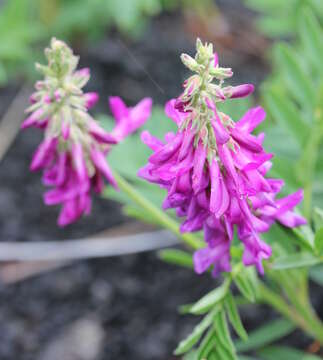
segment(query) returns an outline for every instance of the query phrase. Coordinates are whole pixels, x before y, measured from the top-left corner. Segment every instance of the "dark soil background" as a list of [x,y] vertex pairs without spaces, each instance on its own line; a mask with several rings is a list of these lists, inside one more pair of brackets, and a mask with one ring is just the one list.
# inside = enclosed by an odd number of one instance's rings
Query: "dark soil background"
[[[179,316],[177,310],[179,305],[195,301],[216,283],[207,276],[197,277],[190,270],[178,268],[161,262],[153,252],[116,258],[81,261],[55,271],[11,285],[0,284],[0,360],[92,360],[127,359],[158,360],[173,359],[172,353],[178,341],[188,333],[197,319],[189,316]],[[98,44],[76,50],[81,54],[81,65],[92,68],[92,78],[88,89],[98,91],[101,95],[99,110],[107,111],[106,98],[110,95],[120,95],[129,104],[133,104],[145,96],[151,96],[156,104],[163,104],[166,100],[179,94],[185,71],[179,60],[179,53],[184,52],[192,53],[194,48],[194,37],[185,31],[184,19],[178,14],[165,14],[153,20],[142,39],[132,42],[113,33]],[[40,181],[40,174],[30,173],[28,169],[32,154],[41,138],[41,133],[36,130],[29,130],[19,134],[10,150],[0,164],[0,241],[41,241],[83,237],[129,221],[122,215],[119,204],[95,198],[92,215],[63,230],[56,226],[58,208],[45,206],[42,202],[43,188]],[[257,85],[265,76],[268,70],[259,58],[229,49],[221,57],[222,63],[235,69],[234,82],[248,81]],[[254,307],[245,309],[242,315],[248,330],[274,315],[267,309]],[[233,13],[239,14],[240,21],[251,18],[252,14],[242,8],[237,1],[223,1],[219,4],[229,20]],[[0,91],[0,111],[3,115],[20,86],[14,84]],[[287,341],[303,349],[310,342],[298,333]],[[322,304],[322,296],[315,298],[316,305]]]

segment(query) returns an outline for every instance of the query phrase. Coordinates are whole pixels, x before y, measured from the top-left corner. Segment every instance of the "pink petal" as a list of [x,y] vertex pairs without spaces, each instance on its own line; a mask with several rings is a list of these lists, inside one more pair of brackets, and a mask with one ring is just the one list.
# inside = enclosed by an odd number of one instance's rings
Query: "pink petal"
[[93,147],[91,150],[91,158],[93,162],[97,168],[106,178],[113,187],[117,190],[119,190],[117,183],[113,176],[112,172],[102,152]]
[[31,171],[36,171],[43,167],[47,166],[48,163],[51,157],[55,151],[58,143],[58,139],[56,138],[45,138],[45,139],[38,147],[33,157],[32,162],[30,167]]
[[86,101],[86,105],[87,109],[89,109],[95,106],[99,99],[99,95],[96,93],[94,92],[84,93],[84,97]]

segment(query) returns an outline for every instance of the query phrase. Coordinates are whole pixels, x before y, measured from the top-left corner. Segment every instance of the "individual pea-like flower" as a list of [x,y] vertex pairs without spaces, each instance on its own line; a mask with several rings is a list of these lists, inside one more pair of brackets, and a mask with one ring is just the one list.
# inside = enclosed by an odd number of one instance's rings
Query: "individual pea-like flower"
[[132,108],[128,108],[119,97],[110,97],[110,107],[117,124],[111,133],[107,133],[92,117],[88,111],[98,101],[98,95],[94,93],[83,93],[82,89],[90,78],[90,72],[88,68],[77,70],[78,58],[66,44],[53,38],[50,47],[44,51],[49,65],[37,65],[38,70],[44,75],[44,80],[37,82],[35,86],[36,90],[30,98],[31,105],[27,110],[30,116],[22,123],[22,128],[27,128],[33,126],[44,130],[44,138],[34,154],[30,167],[32,171],[43,170],[43,183],[53,188],[44,194],[44,202],[48,205],[62,205],[58,221],[59,226],[64,226],[76,221],[84,214],[89,214],[91,210],[91,192],[102,193],[105,178],[116,190],[118,187],[111,170],[106,160],[106,156],[112,147],[143,124],[150,115],[152,103],[150,98],[144,99]]
[[235,228],[239,239],[244,245],[243,264],[256,266],[259,272],[263,273],[262,259],[268,259],[271,255],[271,247],[261,239],[260,234],[268,231],[275,220],[288,227],[298,226],[306,223],[305,219],[293,212],[293,208],[303,199],[302,189],[284,198],[276,199],[283,184],[283,180],[267,178],[266,175],[271,166],[270,160],[273,155],[265,152],[262,145],[264,134],[252,135],[253,130],[265,119],[265,111],[260,107],[251,108],[237,123],[218,109],[218,104],[228,99],[248,96],[255,88],[249,84],[234,86],[223,86],[224,79],[233,76],[231,69],[221,68],[218,63],[218,57],[214,52],[211,44],[203,44],[197,39],[197,53],[194,59],[185,53],[181,59],[187,67],[196,73],[184,82],[184,92],[176,99],[170,100],[165,107],[166,115],[176,122],[179,130],[175,133],[167,133],[163,142],[146,132],[142,132],[142,141],[152,149],[153,153],[149,158],[148,164],[139,171],[139,176],[166,189],[168,193],[163,204],[164,209],[175,208],[178,216],[185,218],[180,228],[181,232],[191,232],[203,230],[207,247],[194,252],[194,265],[197,273],[202,273],[212,266],[214,275],[231,269],[230,248]]

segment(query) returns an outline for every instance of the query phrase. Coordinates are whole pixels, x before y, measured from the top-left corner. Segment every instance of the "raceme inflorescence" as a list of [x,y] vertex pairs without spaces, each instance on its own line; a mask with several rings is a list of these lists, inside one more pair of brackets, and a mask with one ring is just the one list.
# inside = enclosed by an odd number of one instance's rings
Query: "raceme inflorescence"
[[98,95],[94,93],[84,93],[82,89],[90,79],[90,71],[86,68],[77,71],[78,58],[64,42],[52,38],[50,46],[44,51],[49,65],[37,65],[37,69],[42,73],[45,79],[36,83],[34,92],[30,98],[31,106],[26,110],[30,116],[22,123],[22,128],[37,127],[44,131],[44,139],[34,154],[31,165],[31,171],[43,170],[43,183],[53,188],[44,194],[44,200],[47,205],[61,204],[62,208],[58,220],[59,226],[64,226],[75,221],[84,214],[89,214],[91,210],[91,191],[101,193],[104,187],[103,177],[114,187],[118,187],[111,170],[106,160],[106,156],[112,147],[143,124],[150,116],[152,103],[151,99],[145,98],[133,108],[127,108],[121,99],[117,97],[110,97],[109,101],[111,110],[116,122],[115,126],[111,133],[107,133],[93,118],[88,111],[98,101]]
[[218,104],[227,100],[247,96],[254,91],[253,85],[224,86],[225,80],[233,75],[231,69],[220,67],[217,54],[213,52],[213,44],[203,44],[198,38],[196,46],[197,52],[194,59],[185,53],[181,57],[182,61],[194,74],[183,83],[184,92],[176,99],[170,100],[166,105],[165,112],[179,126],[176,133],[166,133],[164,141],[154,137],[148,132],[142,132],[142,141],[152,149],[153,153],[149,158],[148,164],[139,171],[139,176],[166,189],[168,193],[163,203],[163,209],[175,208],[178,217],[183,217],[184,221],[181,225],[180,232],[192,232],[203,230],[207,247],[194,252],[194,266],[197,273],[202,273],[212,266],[214,275],[231,270],[231,260],[230,249],[236,229],[237,237],[244,244],[243,261],[244,265],[255,265],[260,273],[263,273],[262,259],[268,259],[271,255],[271,247],[261,239],[260,234],[268,231],[275,220],[288,227],[295,227],[306,223],[305,219],[293,211],[294,207],[301,202],[303,195],[302,189],[284,198],[276,198],[285,182],[279,179],[265,177],[272,165],[270,161],[273,155],[265,152],[263,147],[264,133],[253,135],[253,131],[266,117],[265,111],[260,107],[252,108],[237,122],[219,110]]

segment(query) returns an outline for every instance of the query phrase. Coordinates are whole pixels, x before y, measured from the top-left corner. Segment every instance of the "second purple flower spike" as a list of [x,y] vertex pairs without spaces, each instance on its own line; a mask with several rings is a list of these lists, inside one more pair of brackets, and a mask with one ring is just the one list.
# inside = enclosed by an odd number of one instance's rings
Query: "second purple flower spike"
[[38,65],[38,69],[44,74],[44,80],[36,83],[36,91],[30,98],[31,105],[27,111],[30,115],[22,125],[22,129],[34,126],[44,130],[44,139],[34,154],[31,166],[32,171],[43,169],[43,183],[53,188],[44,194],[44,200],[47,205],[54,205],[61,204],[62,208],[58,220],[59,226],[65,226],[76,221],[84,214],[89,214],[91,210],[91,192],[101,193],[104,187],[104,178],[117,190],[118,187],[111,170],[106,160],[106,156],[112,147],[143,124],[150,117],[152,103],[151,99],[145,98],[133,108],[127,108],[121,99],[117,97],[110,98],[110,106],[117,124],[111,133],[107,133],[91,116],[87,110],[98,101],[98,95],[94,93],[83,93],[82,89],[91,77],[89,69],[76,70],[78,59],[67,45],[59,40],[53,39],[50,47],[45,52],[48,62],[48,66]]

